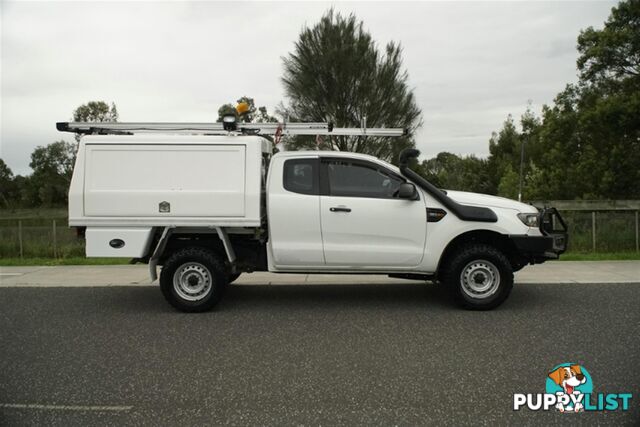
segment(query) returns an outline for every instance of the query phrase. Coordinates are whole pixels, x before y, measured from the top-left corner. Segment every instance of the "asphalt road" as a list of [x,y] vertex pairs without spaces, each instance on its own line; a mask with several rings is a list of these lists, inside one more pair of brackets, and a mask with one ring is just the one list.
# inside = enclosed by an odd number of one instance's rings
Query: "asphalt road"
[[[67,288],[0,288],[0,425],[113,425],[117,424],[158,425],[234,424],[239,425],[352,425],[585,424],[638,425],[640,421],[640,285],[626,284],[586,285],[519,285],[501,308],[491,312],[468,312],[452,307],[437,285],[409,284],[405,285],[291,286],[232,286],[217,311],[201,314],[183,314],[171,310],[155,287]],[[543,393],[547,372],[556,364],[571,361],[584,365],[592,375],[595,393],[634,393],[629,412],[567,414],[512,409],[513,393]]]

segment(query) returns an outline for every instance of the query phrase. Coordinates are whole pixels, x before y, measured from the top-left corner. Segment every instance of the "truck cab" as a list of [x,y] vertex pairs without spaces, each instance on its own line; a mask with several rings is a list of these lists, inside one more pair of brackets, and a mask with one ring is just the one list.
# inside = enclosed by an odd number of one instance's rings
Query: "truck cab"
[[428,196],[413,186],[410,196],[400,197],[400,187],[408,182],[395,167],[370,156],[352,153],[328,152],[285,152],[276,154],[271,162],[267,186],[267,204],[270,238],[268,243],[269,267],[271,271],[351,271],[366,272],[423,270],[427,234],[426,207]]
[[557,258],[567,247],[567,229],[555,208],[539,210],[533,206],[500,197],[439,189],[411,170],[408,163],[420,153],[409,148],[400,155],[398,167],[366,154],[329,151],[296,151],[272,153],[271,141],[261,136],[239,132],[214,135],[121,135],[124,124],[119,124],[118,134],[82,137],[69,193],[70,225],[86,229],[87,256],[128,256],[149,264],[152,280],[157,278],[157,268],[161,266],[160,287],[168,302],[182,311],[205,311],[215,306],[224,293],[224,288],[242,273],[265,271],[277,273],[364,273],[440,282],[463,308],[484,310],[497,307],[508,297],[513,285],[513,273],[527,265]]

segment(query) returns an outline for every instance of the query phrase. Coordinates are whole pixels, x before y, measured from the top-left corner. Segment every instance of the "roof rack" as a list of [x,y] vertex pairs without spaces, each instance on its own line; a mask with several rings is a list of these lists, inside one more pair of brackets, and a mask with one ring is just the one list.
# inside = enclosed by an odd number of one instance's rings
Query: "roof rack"
[[[135,133],[152,132],[220,135],[226,135],[233,132],[225,129],[223,123],[138,122],[57,122],[56,126],[57,130],[71,132],[79,134],[121,134],[130,135]],[[407,134],[407,130],[402,128],[336,128],[330,123],[238,123],[235,132],[246,134],[275,135],[325,135],[348,136],[402,136]]]

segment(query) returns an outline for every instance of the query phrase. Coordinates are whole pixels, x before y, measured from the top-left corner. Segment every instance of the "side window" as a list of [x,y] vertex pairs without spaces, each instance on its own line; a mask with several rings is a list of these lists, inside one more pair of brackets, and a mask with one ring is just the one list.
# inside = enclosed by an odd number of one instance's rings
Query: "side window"
[[319,163],[318,159],[291,159],[285,161],[283,175],[283,185],[286,190],[293,192],[302,194],[319,195],[318,171]]
[[405,181],[398,177],[373,166],[369,166],[359,163],[347,161],[331,161],[327,164],[329,187],[329,194],[332,196],[355,197],[380,198],[395,198],[400,185]]

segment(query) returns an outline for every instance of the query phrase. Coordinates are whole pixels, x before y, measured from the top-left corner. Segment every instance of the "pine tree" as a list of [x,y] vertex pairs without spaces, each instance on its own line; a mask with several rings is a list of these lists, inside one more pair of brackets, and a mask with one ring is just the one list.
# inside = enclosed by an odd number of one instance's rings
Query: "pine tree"
[[[398,43],[388,42],[382,54],[371,36],[353,14],[346,18],[330,9],[314,27],[303,29],[292,53],[284,58],[284,75],[282,79],[289,104],[281,106],[279,114],[293,121],[318,122],[331,122],[337,127],[359,127],[365,125],[369,127],[401,127],[409,130],[405,137],[349,137],[341,136],[322,139],[333,149],[370,154],[395,163],[400,150],[415,145],[413,135],[421,123],[421,111],[416,104],[414,95],[408,84],[408,74],[402,64],[402,49]],[[297,137],[288,143],[289,149],[316,147],[318,142],[315,137]]]

